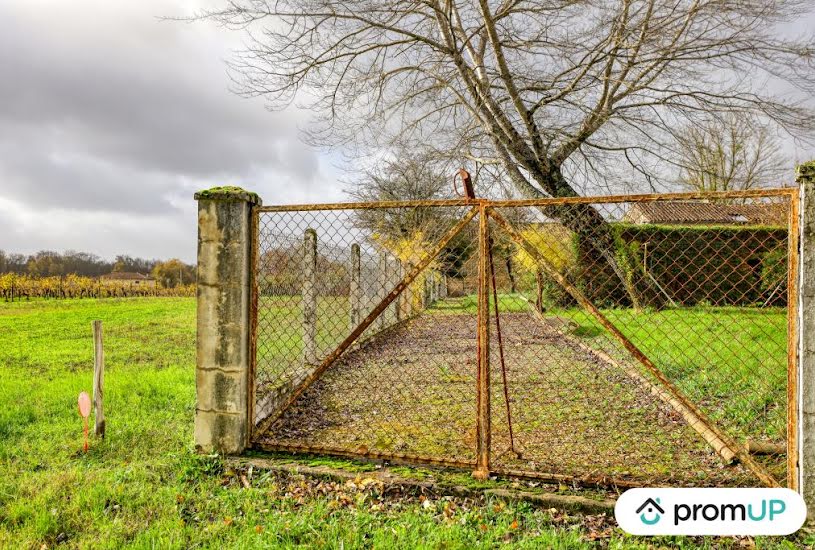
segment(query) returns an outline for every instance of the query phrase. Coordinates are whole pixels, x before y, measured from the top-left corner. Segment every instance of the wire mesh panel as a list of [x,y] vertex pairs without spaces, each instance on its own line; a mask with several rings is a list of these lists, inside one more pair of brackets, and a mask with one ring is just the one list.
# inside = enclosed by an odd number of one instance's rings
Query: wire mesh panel
[[263,448],[402,458],[562,480],[627,484],[728,485],[783,484],[796,449],[787,436],[794,418],[794,356],[787,338],[794,318],[787,304],[794,302],[794,203],[789,189],[748,194],[617,197],[523,201],[442,201],[396,205],[389,203],[260,209],[257,221],[254,393],[255,445]]
[[[257,341],[255,407],[256,441],[264,447],[309,449],[366,454],[407,455],[464,464],[472,460],[474,445],[474,363],[476,359],[475,300],[467,276],[467,262],[476,252],[477,225],[469,208],[433,207],[405,209],[378,208],[313,211],[264,211],[259,214]],[[402,281],[410,284],[394,296],[394,291]],[[376,308],[390,298],[389,304],[377,315]],[[350,344],[340,356],[336,352],[345,342]]]
[[[500,469],[541,470],[580,477],[629,479],[652,483],[670,482],[685,485],[755,485],[757,475],[762,482],[786,481],[788,362],[788,323],[789,193],[757,198],[556,204],[496,209],[493,252],[500,275],[498,281],[510,410],[514,415],[514,442],[510,441],[505,411],[493,404],[495,465]],[[493,400],[505,401],[499,388],[493,388]]]

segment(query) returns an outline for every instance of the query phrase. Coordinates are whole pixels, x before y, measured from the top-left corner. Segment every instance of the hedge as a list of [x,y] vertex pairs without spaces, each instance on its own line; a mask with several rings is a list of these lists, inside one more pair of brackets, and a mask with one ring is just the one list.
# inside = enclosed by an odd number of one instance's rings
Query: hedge
[[[619,245],[628,247],[629,256],[637,259],[636,269],[646,269],[678,305],[734,305],[738,306],[761,305],[786,306],[787,228],[760,226],[741,227],[735,226],[686,226],[636,225],[619,223],[613,225]],[[607,306],[628,305],[629,301],[619,279],[606,262],[597,260],[597,254],[585,240],[575,237],[578,256],[577,281],[587,295],[596,303]]]

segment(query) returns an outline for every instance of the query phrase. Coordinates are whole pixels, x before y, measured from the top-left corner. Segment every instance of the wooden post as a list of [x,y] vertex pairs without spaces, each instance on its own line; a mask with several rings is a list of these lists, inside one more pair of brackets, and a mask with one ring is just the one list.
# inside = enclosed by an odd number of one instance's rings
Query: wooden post
[[361,286],[361,256],[359,244],[353,243],[351,246],[350,271],[350,288],[349,292],[350,314],[350,319],[351,331],[361,322],[361,310],[362,306],[361,301],[362,297]]
[[487,280],[488,274],[488,221],[486,207],[482,204],[479,211],[479,239],[478,334],[477,343],[478,353],[476,434],[477,438],[476,461],[476,468],[472,475],[477,479],[484,480],[488,478],[490,469],[491,435],[491,420],[489,346],[489,289]]
[[310,228],[304,232],[303,257],[303,281],[302,285],[303,317],[303,360],[305,365],[313,365],[317,363],[317,300],[316,296],[317,248],[317,234],[314,229]]
[[92,324],[93,328],[94,346],[94,367],[93,390],[93,400],[95,416],[95,435],[104,438],[105,436],[105,421],[103,409],[104,375],[104,360],[103,337],[102,320],[95,320]]

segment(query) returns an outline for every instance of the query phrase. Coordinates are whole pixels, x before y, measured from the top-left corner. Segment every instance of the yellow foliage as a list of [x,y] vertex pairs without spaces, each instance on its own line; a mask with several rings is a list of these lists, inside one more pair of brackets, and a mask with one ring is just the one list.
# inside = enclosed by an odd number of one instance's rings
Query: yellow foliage
[[56,276],[42,277],[8,273],[0,275],[0,297],[6,300],[24,298],[76,298],[93,297],[97,298],[114,297],[159,296],[195,296],[195,285],[185,285],[170,289],[157,286],[135,286],[126,281],[109,280],[103,281],[94,278],[70,274],[63,277]]
[[[521,232],[524,237],[530,243],[561,273],[567,272],[576,265],[577,259],[572,240],[572,233],[564,227],[558,224],[540,224],[528,227]],[[524,270],[533,271],[537,270],[537,263],[522,247],[516,247],[515,258],[517,264]]]
[[[406,270],[411,266],[418,264],[425,255],[432,251],[433,243],[427,241],[423,231],[417,230],[409,237],[398,239],[379,234],[374,234],[373,239],[391,254],[401,261]],[[429,272],[434,269],[439,269],[435,259],[427,269],[418,275],[407,289],[406,294],[411,301],[413,307],[417,308],[421,307],[422,297]]]

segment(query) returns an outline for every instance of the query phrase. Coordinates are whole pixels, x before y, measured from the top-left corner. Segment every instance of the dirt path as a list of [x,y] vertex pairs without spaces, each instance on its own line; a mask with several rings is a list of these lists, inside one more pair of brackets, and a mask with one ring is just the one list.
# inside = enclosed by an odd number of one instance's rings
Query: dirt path
[[[749,473],[739,467],[725,467],[681,416],[618,368],[601,361],[536,320],[531,314],[514,313],[501,315],[511,410],[518,458],[509,452],[508,426],[497,345],[493,334],[491,372],[492,382],[493,463],[496,468],[526,470],[585,477],[615,477],[651,484],[668,483],[687,485],[755,485]],[[415,454],[469,461],[475,459],[476,319],[473,315],[428,313],[370,342],[330,368],[270,429],[261,442],[268,443],[325,446],[352,451],[372,451]]]

